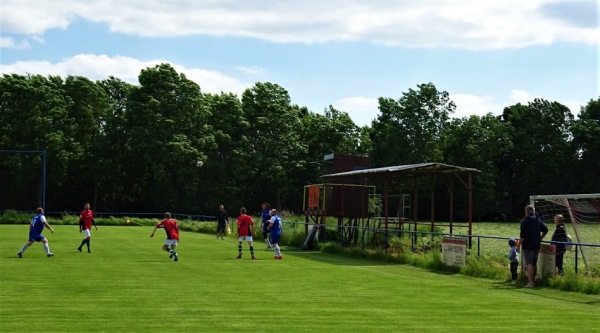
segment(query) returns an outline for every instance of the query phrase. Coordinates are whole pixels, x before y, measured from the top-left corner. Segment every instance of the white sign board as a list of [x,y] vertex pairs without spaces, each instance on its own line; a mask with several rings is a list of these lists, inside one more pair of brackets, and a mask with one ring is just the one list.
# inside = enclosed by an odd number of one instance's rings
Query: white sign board
[[[555,277],[556,253],[556,246],[549,244],[541,244],[538,256],[537,265],[537,270],[536,277],[542,279],[548,277]],[[521,254],[522,262],[523,262],[522,269],[522,275],[527,276],[526,268],[527,264],[524,256]]]
[[466,262],[466,238],[448,237],[443,237],[442,242],[442,251],[443,261],[445,265],[452,266],[464,266]]

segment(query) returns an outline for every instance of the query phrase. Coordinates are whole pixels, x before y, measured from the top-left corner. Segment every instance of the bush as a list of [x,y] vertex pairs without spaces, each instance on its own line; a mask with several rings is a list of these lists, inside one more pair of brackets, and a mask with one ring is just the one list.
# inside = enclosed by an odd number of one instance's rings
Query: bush
[[5,214],[0,215],[0,224],[29,224],[33,216],[33,214],[29,213],[19,213],[13,210],[7,210],[3,213]]

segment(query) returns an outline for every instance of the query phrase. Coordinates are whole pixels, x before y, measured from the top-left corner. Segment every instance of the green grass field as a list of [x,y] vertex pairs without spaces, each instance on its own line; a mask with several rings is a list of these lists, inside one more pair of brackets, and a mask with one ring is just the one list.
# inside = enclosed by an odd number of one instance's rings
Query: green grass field
[[161,248],[165,236],[162,231],[150,240],[151,227],[118,227],[100,226],[100,230],[92,232],[92,254],[76,251],[82,237],[75,226],[55,226],[56,233],[45,232],[55,257],[47,258],[40,243],[36,243],[18,260],[16,254],[27,238],[28,225],[0,225],[0,331],[5,332],[367,332],[534,332],[557,331],[562,332],[599,331],[600,297],[545,288],[531,290],[517,287],[510,283],[474,278],[457,274],[440,274],[405,265],[393,265],[319,253],[285,249],[283,261],[272,260],[272,252],[264,251],[264,242],[256,243],[258,261],[249,260],[248,247],[244,244],[244,259],[236,261],[237,243],[234,239],[218,240],[207,234],[183,232],[178,250],[181,261],[173,262]]

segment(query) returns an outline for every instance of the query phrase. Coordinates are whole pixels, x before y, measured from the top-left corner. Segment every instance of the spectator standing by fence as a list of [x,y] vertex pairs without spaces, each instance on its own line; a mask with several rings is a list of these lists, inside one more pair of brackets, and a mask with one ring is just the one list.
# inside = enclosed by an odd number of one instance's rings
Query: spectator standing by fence
[[507,257],[509,259],[510,263],[511,280],[513,281],[517,280],[518,276],[518,266],[519,262],[518,255],[518,250],[516,246],[516,242],[517,243],[515,239],[511,239],[507,242],[510,248]]
[[564,218],[562,214],[558,214],[554,216],[554,223],[556,227],[551,239],[553,242],[557,242],[559,243],[554,243],[556,247],[556,267],[559,275],[564,275],[563,263],[564,255],[566,251],[566,247],[564,243],[568,241],[566,229],[564,223]]
[[525,288],[532,288],[535,286],[536,278],[538,254],[541,247],[541,242],[548,232],[548,229],[541,219],[535,214],[535,208],[531,205],[527,205],[525,208],[525,216],[520,226],[520,236],[519,245],[522,247],[524,260],[526,267],[528,278],[528,282]]

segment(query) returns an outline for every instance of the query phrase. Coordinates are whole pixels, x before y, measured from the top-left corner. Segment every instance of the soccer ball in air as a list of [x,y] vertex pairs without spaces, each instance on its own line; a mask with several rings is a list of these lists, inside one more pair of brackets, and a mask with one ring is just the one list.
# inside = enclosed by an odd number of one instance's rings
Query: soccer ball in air
[[202,167],[203,165],[203,161],[199,160],[196,162],[196,166],[198,167]]

